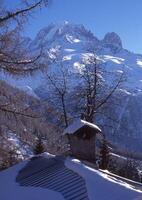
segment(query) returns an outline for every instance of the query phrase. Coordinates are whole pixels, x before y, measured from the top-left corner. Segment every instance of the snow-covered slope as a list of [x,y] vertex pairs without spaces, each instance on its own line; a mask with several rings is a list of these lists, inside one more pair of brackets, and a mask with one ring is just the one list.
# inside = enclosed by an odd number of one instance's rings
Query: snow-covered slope
[[117,178],[113,177],[113,174],[107,174],[107,173],[96,170],[83,164],[78,160],[74,159],[71,160],[69,159],[66,160],[66,165],[68,168],[73,170],[79,174],[86,180],[86,184],[89,198],[89,200],[124,200],[137,200],[137,199],[141,200],[142,198],[142,194],[138,194],[137,192],[138,192],[142,193],[142,186],[140,183],[139,187],[141,188],[137,189],[131,185],[124,181],[119,180],[119,176],[117,180]]
[[[30,89],[31,88],[27,88],[30,95],[18,89],[11,86],[5,82],[0,80],[0,108],[1,106],[0,113],[0,164],[1,168],[6,167],[18,161],[18,160],[22,160],[28,157],[33,153],[33,149],[36,143],[37,135],[37,128],[42,136],[46,134],[46,140],[45,147],[49,151],[56,153],[60,151],[62,146],[64,146],[59,139],[60,135],[58,132],[58,129],[56,125],[57,118],[60,118],[60,113],[58,113],[46,102],[40,101]],[[35,118],[32,116],[40,116],[39,118]],[[51,113],[49,118],[47,113]],[[15,112],[19,112],[16,116]],[[58,145],[60,142],[60,148]],[[28,115],[31,117],[26,117]]]
[[15,181],[17,174],[21,168],[23,168],[26,163],[27,162],[22,162],[24,163],[19,164],[4,171],[0,173],[0,188],[1,188],[0,192],[0,196],[1,200],[17,200],[15,199],[24,200],[34,200],[49,199],[47,198],[54,200],[63,200],[62,196],[59,194],[55,192],[48,189],[28,187],[20,187]]
[[[142,195],[141,184],[136,184],[139,185],[139,189],[133,186],[132,185],[113,177],[112,174],[108,175],[104,172],[99,171],[89,167],[83,164],[78,160],[68,158],[64,163],[66,168],[67,168],[78,174],[82,177],[86,184],[87,193],[88,197],[87,199],[92,200],[142,200]],[[47,199],[51,200],[67,200],[71,199],[69,195],[71,191],[68,191],[68,198],[64,198],[63,195],[55,190],[52,190],[47,187],[46,188],[41,186],[39,188],[38,186],[34,187],[34,184],[32,187],[28,186],[20,186],[17,182],[16,184],[16,179],[17,175],[22,168],[26,165],[28,161],[22,163],[8,169],[0,173],[0,189],[1,187],[0,194],[1,200],[13,200],[17,199],[24,200],[38,200],[42,199],[43,200]],[[82,198],[78,196],[76,199],[78,200]],[[47,157],[47,163],[49,158],[49,157],[49,153]],[[65,179],[64,181],[63,179],[61,185],[64,184]],[[36,181],[41,178],[38,176]],[[74,179],[74,184],[78,184],[77,183]],[[54,171],[56,171],[55,166],[53,170]],[[46,173],[44,176],[46,177]],[[49,167],[48,164],[47,167]],[[65,170],[64,173],[66,173]],[[62,175],[63,177],[63,172]]]

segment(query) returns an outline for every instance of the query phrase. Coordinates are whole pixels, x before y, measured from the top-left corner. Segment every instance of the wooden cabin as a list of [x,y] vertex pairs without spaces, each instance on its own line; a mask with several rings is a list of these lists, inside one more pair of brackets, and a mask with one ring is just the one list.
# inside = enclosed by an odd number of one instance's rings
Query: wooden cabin
[[103,139],[103,135],[100,128],[96,125],[83,120],[79,119],[65,129],[63,135],[67,135],[69,141],[70,149],[70,154],[75,157],[79,159],[93,161],[93,160],[95,161],[97,157],[97,155],[98,149],[101,144],[101,142]]

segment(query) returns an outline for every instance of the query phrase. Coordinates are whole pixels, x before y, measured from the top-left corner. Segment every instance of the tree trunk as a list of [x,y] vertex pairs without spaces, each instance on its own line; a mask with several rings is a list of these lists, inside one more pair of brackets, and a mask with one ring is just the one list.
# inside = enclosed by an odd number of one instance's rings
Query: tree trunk
[[62,98],[61,98],[63,110],[64,119],[65,125],[65,127],[68,127],[68,122],[66,110],[65,102],[64,95],[62,93]]

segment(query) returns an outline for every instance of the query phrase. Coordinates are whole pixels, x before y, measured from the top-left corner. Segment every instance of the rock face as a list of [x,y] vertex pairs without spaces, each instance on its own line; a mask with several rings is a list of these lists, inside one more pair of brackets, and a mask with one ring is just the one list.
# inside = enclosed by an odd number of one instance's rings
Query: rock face
[[103,45],[105,48],[109,48],[113,50],[114,53],[119,52],[121,49],[122,51],[123,46],[122,48],[122,42],[120,38],[116,33],[112,32],[111,33],[107,33],[102,41]]
[[[121,108],[114,112],[117,113],[115,117],[119,122],[119,124],[112,123],[104,118],[103,121],[104,124],[108,123],[113,125],[113,129],[105,128],[105,132],[111,139],[116,141],[120,145],[129,149],[135,149],[135,151],[142,151],[142,147],[137,145],[137,140],[142,141],[142,136],[141,132],[142,128],[141,122],[142,116],[142,112],[139,108],[141,107],[142,91],[142,55],[135,54],[123,48],[122,42],[119,36],[114,32],[106,34],[103,40],[99,40],[92,32],[88,30],[82,25],[77,25],[66,22],[62,24],[52,24],[40,30],[35,39],[31,40],[33,41],[28,40],[28,48],[32,53],[36,52],[40,52],[41,48],[44,54],[40,62],[46,63],[48,67],[48,71],[52,70],[53,72],[58,73],[59,66],[55,60],[63,63],[63,65],[70,69],[71,72],[75,72],[80,73],[82,66],[82,60],[87,59],[95,52],[102,63],[111,71],[115,72],[119,74],[125,72],[127,79],[122,88],[119,94],[123,99]],[[30,77],[23,78],[16,80],[10,77],[7,77],[3,74],[0,75],[0,78],[6,80],[10,83],[16,86],[23,87],[27,86],[31,88],[36,91],[36,95],[45,100],[48,96],[47,87],[47,83],[45,80],[45,76],[44,72],[42,73],[37,73]],[[78,83],[78,79],[74,79],[71,83],[71,89]],[[139,127],[139,130],[136,128]]]

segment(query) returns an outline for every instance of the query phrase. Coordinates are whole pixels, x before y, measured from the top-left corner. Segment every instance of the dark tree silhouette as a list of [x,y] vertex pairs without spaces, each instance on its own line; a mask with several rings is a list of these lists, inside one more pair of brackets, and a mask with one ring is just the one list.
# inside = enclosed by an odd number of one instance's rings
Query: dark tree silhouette
[[99,167],[104,170],[107,169],[109,161],[109,149],[107,143],[108,142],[104,139],[101,147],[100,154],[100,162]]
[[37,155],[43,153],[45,150],[41,137],[38,137],[37,141],[36,142],[35,146],[33,150],[34,154]]

